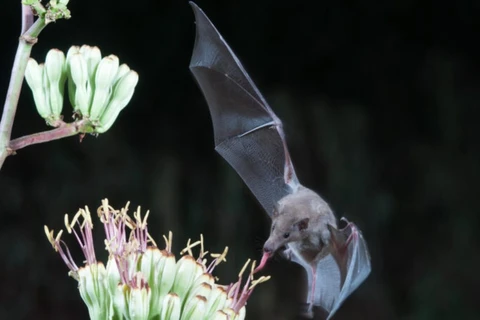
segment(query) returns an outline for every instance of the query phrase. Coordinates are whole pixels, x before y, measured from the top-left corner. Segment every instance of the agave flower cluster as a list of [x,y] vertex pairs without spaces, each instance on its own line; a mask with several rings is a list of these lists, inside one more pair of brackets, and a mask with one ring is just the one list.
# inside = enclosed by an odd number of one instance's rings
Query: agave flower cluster
[[72,46],[68,51],[66,57],[63,52],[57,49],[51,49],[47,54],[45,64],[38,64],[34,59],[30,58],[27,65],[25,76],[27,82],[32,91],[38,113],[46,120],[49,125],[56,126],[62,118],[65,86],[67,82],[69,100],[73,107],[75,118],[80,118],[89,122],[85,127],[85,132],[98,133],[103,133],[111,127],[121,111],[131,99],[138,81],[138,74],[125,64],[120,65],[118,57],[113,54],[102,58],[100,48],[84,45],[80,46]]
[[[164,238],[166,245],[164,250],[159,250],[147,230],[148,211],[143,219],[140,214],[140,208],[135,212],[133,220],[127,214],[128,204],[120,210],[114,210],[105,198],[97,212],[106,234],[105,242],[109,257],[106,266],[96,260],[93,244],[92,231],[93,226],[91,216],[87,207],[79,210],[72,220],[65,216],[65,224],[67,231],[76,237],[86,258],[84,267],[77,267],[66,245],[61,239],[62,231],[55,236],[54,231],[45,226],[45,232],[54,249],[58,252],[70,270],[69,274],[78,281],[80,294],[88,308],[91,319],[132,319],[231,320],[244,319],[246,313],[245,306],[256,285],[269,279],[269,277],[254,278],[255,261],[251,265],[251,271],[242,287],[242,276],[250,261],[246,263],[239,274],[238,281],[227,286],[218,284],[212,273],[216,266],[225,259],[228,248],[221,254],[210,254],[212,260],[208,263],[206,257],[208,252],[203,249],[203,237],[195,243],[188,242],[187,247],[181,252],[183,256],[177,261],[172,251],[172,234]],[[200,246],[199,255],[195,258],[192,251],[194,246]]]

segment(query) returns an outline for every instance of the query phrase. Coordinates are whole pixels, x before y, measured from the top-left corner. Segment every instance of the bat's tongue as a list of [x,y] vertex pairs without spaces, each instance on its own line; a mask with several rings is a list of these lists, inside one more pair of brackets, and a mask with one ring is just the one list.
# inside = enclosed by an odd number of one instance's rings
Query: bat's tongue
[[254,273],[256,273],[263,269],[265,266],[267,262],[267,261],[270,257],[270,253],[264,252],[259,265],[258,266],[254,271]]

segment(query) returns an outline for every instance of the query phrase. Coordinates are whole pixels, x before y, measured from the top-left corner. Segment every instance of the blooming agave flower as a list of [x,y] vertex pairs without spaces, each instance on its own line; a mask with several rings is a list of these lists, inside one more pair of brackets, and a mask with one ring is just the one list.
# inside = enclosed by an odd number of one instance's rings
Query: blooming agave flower
[[[96,260],[92,235],[93,224],[88,208],[80,209],[71,221],[65,214],[65,224],[67,231],[76,237],[86,258],[84,267],[77,267],[65,243],[61,240],[62,230],[54,237],[54,231],[45,226],[45,232],[54,249],[58,252],[70,270],[69,275],[78,281],[80,294],[88,308],[91,319],[171,319],[189,320],[216,319],[235,320],[245,318],[245,306],[256,285],[269,279],[269,277],[254,278],[255,260],[251,265],[251,270],[242,288],[242,275],[250,263],[249,259],[242,269],[236,282],[226,286],[218,284],[212,274],[215,267],[225,259],[229,247],[221,254],[211,254],[212,260],[208,264],[206,257],[208,252],[204,251],[202,235],[199,241],[193,243],[189,240],[186,248],[181,252],[182,256],[177,262],[172,250],[172,232],[168,238],[164,236],[166,246],[164,250],[159,250],[147,230],[148,211],[143,219],[140,214],[140,207],[134,214],[134,220],[127,215],[128,204],[119,211],[112,208],[106,198],[96,212],[104,226],[106,237],[105,243],[109,256],[106,266]],[[199,245],[201,249],[198,258],[193,257],[192,248]]]

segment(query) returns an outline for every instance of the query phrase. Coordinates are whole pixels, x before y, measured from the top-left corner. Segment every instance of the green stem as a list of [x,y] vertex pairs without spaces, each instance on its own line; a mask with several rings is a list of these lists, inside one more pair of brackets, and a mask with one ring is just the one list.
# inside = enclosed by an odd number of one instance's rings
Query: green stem
[[[24,77],[26,66],[33,46],[37,41],[37,37],[46,25],[45,19],[39,18],[34,24],[29,27],[27,31],[20,36],[19,43],[14,61],[9,85],[0,123],[0,170],[6,158],[12,152],[9,146],[13,124]],[[31,8],[22,5],[22,13],[24,18],[27,15],[31,14]],[[22,19],[23,23],[29,19]],[[27,29],[23,25],[22,30]]]
[[87,122],[85,121],[78,121],[80,122],[68,123],[63,123],[57,128],[50,130],[21,137],[10,141],[9,148],[10,155],[16,151],[30,145],[42,143],[59,139],[75,135],[84,131],[84,127]]

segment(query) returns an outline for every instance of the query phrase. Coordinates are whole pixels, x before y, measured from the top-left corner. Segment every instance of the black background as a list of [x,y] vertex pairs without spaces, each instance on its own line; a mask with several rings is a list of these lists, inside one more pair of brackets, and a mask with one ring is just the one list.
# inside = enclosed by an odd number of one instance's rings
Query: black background
[[[368,279],[345,303],[334,319],[476,319],[479,315],[479,236],[478,183],[480,176],[478,131],[480,87],[478,37],[479,1],[286,1],[202,1],[198,2],[235,51],[279,117],[283,119],[291,153],[300,181],[322,194],[340,216],[346,216],[357,223],[369,244],[373,270]],[[150,233],[161,244],[161,235],[173,230],[175,253],[182,249],[187,239],[205,235],[207,248],[217,252],[229,245],[228,263],[216,268],[222,283],[233,281],[246,258],[260,258],[262,242],[268,237],[269,220],[236,174],[213,149],[213,136],[208,108],[188,69],[195,34],[194,17],[187,1],[70,1],[72,19],[49,25],[42,33],[31,55],[41,63],[50,47],[67,51],[70,45],[98,45],[104,55],[113,53],[139,73],[141,79],[131,102],[111,129],[97,138],[88,135],[81,144],[76,137],[28,147],[6,161],[0,174],[0,319],[84,319],[88,316],[73,279],[67,277],[67,268],[51,248],[42,231],[45,223],[56,230],[63,227],[63,215],[87,204],[93,211],[106,196],[116,208],[127,203],[151,210]],[[292,319],[303,296],[304,274],[299,266],[276,258],[265,271],[274,278],[256,289],[247,306],[248,319]],[[0,55],[0,89],[5,95],[20,28],[20,1],[2,2],[2,35]],[[13,138],[48,129],[36,113],[30,90],[24,85],[13,130]],[[72,238],[65,237],[79,264],[83,259]],[[101,229],[97,223],[98,256],[104,259]],[[70,105],[64,105],[64,116],[70,120]]]

